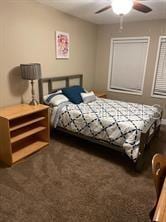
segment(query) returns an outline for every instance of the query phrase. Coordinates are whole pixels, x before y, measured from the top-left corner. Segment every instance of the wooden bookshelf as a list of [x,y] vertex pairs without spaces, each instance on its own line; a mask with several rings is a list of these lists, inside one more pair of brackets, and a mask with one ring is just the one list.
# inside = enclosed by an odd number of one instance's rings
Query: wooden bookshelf
[[38,125],[40,126],[35,126],[34,128],[30,128],[27,130],[24,129],[24,130],[21,129],[17,131],[17,134],[13,136],[11,136],[11,142],[12,144],[24,139],[25,138],[26,138],[32,135],[42,131],[46,129],[46,127],[42,126]]
[[43,105],[39,104],[40,105],[34,106],[25,104],[21,104],[15,106],[0,108],[0,141],[1,139],[0,146],[0,159],[7,164],[10,165],[31,154],[41,149],[49,144],[49,113],[48,106]]
[[27,121],[22,123],[18,123],[18,124],[13,126],[13,128],[11,125],[10,129],[10,133],[11,132],[16,130],[27,126],[40,121],[46,118],[42,116],[43,117],[34,118],[36,119],[27,120]]
[[12,155],[13,161],[14,162],[16,162],[21,159],[39,150],[45,146],[49,145],[47,144],[49,143],[39,140],[35,140],[32,142],[31,140],[31,142],[26,144],[26,143],[21,147],[17,151],[13,152],[13,157]]

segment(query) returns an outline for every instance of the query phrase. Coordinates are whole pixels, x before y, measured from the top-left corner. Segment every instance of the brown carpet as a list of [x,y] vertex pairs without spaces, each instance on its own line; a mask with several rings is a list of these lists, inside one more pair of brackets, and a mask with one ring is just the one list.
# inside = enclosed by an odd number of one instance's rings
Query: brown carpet
[[154,153],[159,152],[163,153],[166,146],[166,128],[162,127],[159,137],[154,139],[150,148],[145,152],[146,160],[145,168],[143,173],[139,174],[135,172],[131,163],[128,158],[115,151],[110,151],[100,146],[60,133],[55,133],[55,139],[52,139],[50,146],[18,163],[11,168],[5,168],[1,164],[0,171],[0,222],[80,222],[144,222],[149,221],[148,216],[149,211],[152,207],[155,199],[155,192],[151,172],[151,159]]

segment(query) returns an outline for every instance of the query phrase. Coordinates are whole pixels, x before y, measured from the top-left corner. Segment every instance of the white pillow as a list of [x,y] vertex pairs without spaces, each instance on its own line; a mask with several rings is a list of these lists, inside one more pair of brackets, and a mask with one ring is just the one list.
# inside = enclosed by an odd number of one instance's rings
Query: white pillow
[[63,95],[61,90],[60,90],[54,93],[50,94],[49,94],[45,96],[44,95],[44,99],[43,97],[44,101],[47,105],[56,106],[60,105],[62,103],[67,102],[70,100],[64,95]]
[[87,103],[92,102],[96,100],[96,97],[93,91],[85,93],[81,93],[81,96],[84,103]]
[[59,95],[55,95],[49,102],[49,105],[56,106],[60,105],[61,103],[68,102],[69,101],[67,97],[62,94],[57,94]]
[[62,90],[58,90],[58,91],[45,95],[43,98],[44,103],[48,105],[49,103],[47,100],[50,96],[60,94],[62,94]]

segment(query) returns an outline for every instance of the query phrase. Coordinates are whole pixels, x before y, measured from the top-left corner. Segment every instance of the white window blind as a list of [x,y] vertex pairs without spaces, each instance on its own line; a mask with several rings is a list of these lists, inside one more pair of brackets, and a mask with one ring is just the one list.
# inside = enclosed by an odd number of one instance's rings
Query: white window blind
[[119,91],[119,90],[123,92],[127,91],[132,93],[133,92],[140,94],[143,90],[143,85],[146,66],[148,47],[149,41],[149,37],[141,37],[137,38],[130,38],[112,39],[111,50],[111,55],[110,59],[111,59],[108,88],[108,90]]
[[166,37],[160,37],[159,44],[158,54],[156,64],[155,74],[153,88],[153,95],[162,96],[166,96]]

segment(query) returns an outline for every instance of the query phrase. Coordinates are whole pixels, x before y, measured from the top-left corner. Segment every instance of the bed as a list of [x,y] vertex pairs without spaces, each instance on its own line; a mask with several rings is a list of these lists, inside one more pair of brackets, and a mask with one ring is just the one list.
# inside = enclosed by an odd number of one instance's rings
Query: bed
[[[144,150],[149,144],[151,140],[159,130],[161,121],[162,112],[160,108],[145,105],[101,98],[97,98],[94,102],[86,103],[74,104],[70,102],[62,104],[53,108],[51,118],[53,127],[59,130],[104,146],[124,153],[132,160],[137,170],[140,170],[142,167]],[[43,78],[39,80],[39,92],[40,102],[43,103],[44,91],[44,84],[46,84],[48,88],[48,93],[52,93],[61,88],[54,88],[53,86],[54,82],[60,82],[62,81],[66,84],[62,87],[68,87],[72,85],[72,80],[78,80],[78,85],[83,86],[83,75],[79,74],[80,75],[74,75],[49,78]]]

